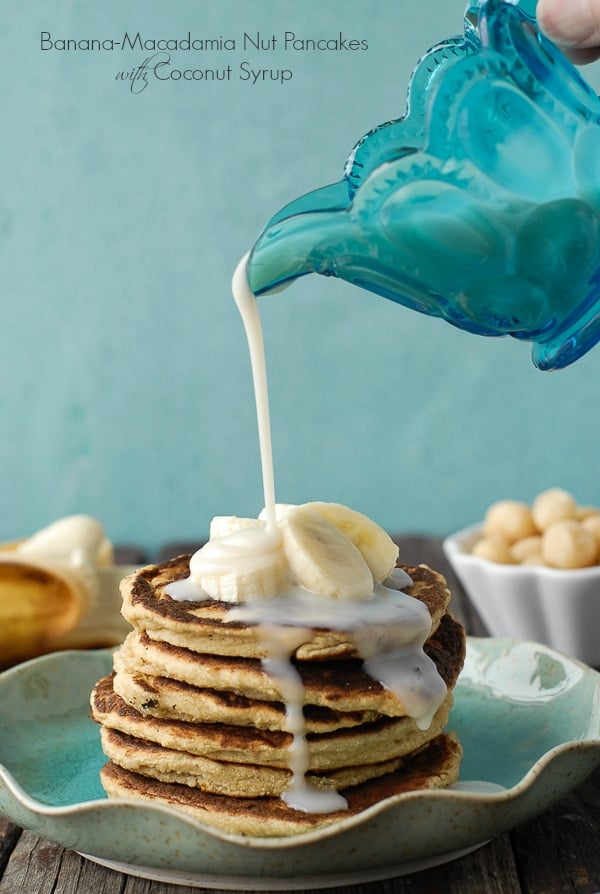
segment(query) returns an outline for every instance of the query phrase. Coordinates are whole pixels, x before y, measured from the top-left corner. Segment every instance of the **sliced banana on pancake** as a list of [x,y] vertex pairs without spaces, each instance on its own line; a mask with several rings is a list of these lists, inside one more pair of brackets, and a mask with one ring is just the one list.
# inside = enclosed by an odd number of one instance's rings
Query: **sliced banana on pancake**
[[280,525],[286,555],[295,578],[307,590],[334,598],[360,601],[370,599],[373,591],[373,576],[364,558],[348,537],[319,512],[306,505],[292,507],[287,511]]
[[279,538],[278,532],[269,530],[264,517],[265,510],[258,519],[230,516],[217,516],[211,521],[209,542],[194,555],[190,564],[190,575],[208,595],[221,601],[243,602],[253,598],[267,598],[281,594],[294,582],[313,592],[340,599],[361,600],[371,599],[374,583],[386,580],[394,568],[398,557],[398,547],[382,528],[363,514],[337,503],[314,502],[300,505],[277,504],[275,513],[278,527],[283,539],[283,548],[270,542]]
[[[349,538],[360,552],[370,568],[374,581],[384,582],[395,567],[399,554],[399,549],[397,545],[383,528],[367,516],[342,504],[330,502],[315,501],[301,504],[317,511]],[[290,510],[296,508],[293,504],[276,504],[276,519],[280,524]],[[266,519],[266,509],[259,514],[259,519]]]
[[382,527],[365,515],[342,504],[323,502],[311,502],[303,505],[317,511],[332,524],[348,537],[364,558],[371,571],[374,581],[381,582],[387,579],[395,566],[399,555],[399,548],[386,531]]

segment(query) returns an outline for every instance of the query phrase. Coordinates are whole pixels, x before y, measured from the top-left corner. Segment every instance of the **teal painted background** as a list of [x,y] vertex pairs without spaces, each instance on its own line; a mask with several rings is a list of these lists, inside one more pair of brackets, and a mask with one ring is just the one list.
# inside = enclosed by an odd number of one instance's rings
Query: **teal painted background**
[[[255,0],[55,0],[0,0],[2,171],[0,198],[0,274],[2,313],[0,364],[0,538],[23,536],[64,514],[87,511],[103,521],[111,538],[152,547],[168,539],[203,537],[212,514],[256,514],[263,505],[247,345],[229,287],[234,267],[271,215],[291,198],[338,178],[353,143],[373,125],[403,113],[409,73],[422,50],[461,29],[464,0]],[[335,499],[364,511],[393,531],[447,532],[479,518],[490,501],[505,495],[529,499],[546,486],[570,488],[581,502],[599,502],[600,349],[560,373],[539,373],[531,365],[529,345],[477,338],[339,282],[309,276],[278,296],[261,299],[269,371],[277,496],[283,502]],[[145,90],[116,76],[136,69],[151,53],[140,50],[41,50],[41,31],[53,39],[122,39],[124,32],[144,38],[235,38],[236,51],[171,53],[171,68],[232,68],[230,81],[149,81]],[[368,41],[368,51],[243,50],[243,32],[268,38],[291,31],[301,38],[352,38]],[[242,61],[252,69],[291,70],[292,79],[253,84],[239,79]],[[586,77],[599,89],[598,68],[586,69]]]

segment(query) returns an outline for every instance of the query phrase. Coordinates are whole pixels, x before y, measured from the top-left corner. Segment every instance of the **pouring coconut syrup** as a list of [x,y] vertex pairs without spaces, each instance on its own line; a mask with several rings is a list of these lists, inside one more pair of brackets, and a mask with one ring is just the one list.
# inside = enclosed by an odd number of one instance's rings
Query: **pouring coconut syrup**
[[248,342],[256,405],[265,507],[259,520],[246,520],[247,524],[229,534],[212,538],[190,559],[190,578],[170,584],[165,591],[174,599],[200,601],[211,597],[201,583],[230,572],[263,579],[265,568],[273,569],[269,592],[249,593],[230,610],[226,620],[255,625],[264,652],[263,669],[276,681],[286,708],[286,730],[293,735],[288,757],[291,781],[281,798],[292,808],[309,813],[329,813],[347,808],[346,798],[333,789],[318,788],[305,779],[310,763],[304,716],[304,689],[301,675],[292,659],[297,648],[310,640],[315,630],[324,629],[350,632],[367,674],[397,695],[420,729],[427,729],[448,691],[433,662],[422,650],[431,630],[431,617],[425,604],[401,591],[412,582],[402,569],[394,569],[384,583],[370,581],[345,598],[335,598],[300,586],[284,559],[282,529],[286,526],[285,515],[276,506],[265,352],[257,300],[247,282],[247,254],[240,262],[232,279],[232,291],[242,318]]

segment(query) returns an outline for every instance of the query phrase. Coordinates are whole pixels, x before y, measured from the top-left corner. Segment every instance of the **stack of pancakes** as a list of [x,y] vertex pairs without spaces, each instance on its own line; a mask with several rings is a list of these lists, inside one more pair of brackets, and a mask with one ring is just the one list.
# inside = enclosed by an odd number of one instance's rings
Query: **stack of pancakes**
[[428,729],[420,729],[398,697],[366,673],[351,632],[315,629],[292,657],[304,685],[304,711],[309,757],[307,780],[316,787],[341,791],[349,808],[319,815],[290,808],[281,797],[290,783],[289,753],[293,735],[286,731],[286,708],[275,681],[264,669],[265,650],[255,625],[227,620],[233,605],[211,599],[202,602],[176,601],[164,591],[169,583],[189,577],[189,555],[145,568],[123,581],[123,615],[134,627],[114,657],[114,673],[98,682],[92,694],[92,717],[101,724],[102,747],[109,760],[100,775],[108,796],[149,799],[181,808],[213,826],[235,833],[265,837],[291,835],[335,822],[400,792],[450,785],[457,780],[462,750],[454,736],[443,732],[452,702],[452,692],[464,660],[465,632],[447,611],[450,595],[443,576],[425,566],[403,567],[413,581],[404,591],[425,603],[432,617],[431,634],[424,647],[446,685],[447,695]]

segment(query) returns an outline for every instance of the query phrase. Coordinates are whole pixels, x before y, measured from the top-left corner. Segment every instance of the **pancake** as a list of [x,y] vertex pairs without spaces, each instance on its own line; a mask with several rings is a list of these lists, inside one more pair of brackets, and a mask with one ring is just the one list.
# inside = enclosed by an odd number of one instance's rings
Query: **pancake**
[[[221,794],[233,797],[249,797],[280,796],[284,793],[292,778],[291,772],[285,768],[226,762],[187,752],[165,748],[155,743],[138,739],[104,726],[101,731],[101,740],[104,753],[114,763],[123,768],[162,782],[182,784],[216,794]],[[368,764],[317,773],[308,771],[306,778],[311,785],[322,789],[337,790],[361,783],[396,770],[402,765],[402,757],[377,764]]]
[[462,751],[457,739],[451,734],[441,734],[425,747],[402,763],[398,769],[372,780],[341,790],[348,803],[348,809],[324,814],[307,813],[290,808],[280,797],[233,797],[205,792],[199,788],[177,783],[164,783],[120,767],[110,761],[101,770],[101,781],[108,796],[149,800],[180,809],[209,825],[229,833],[266,838],[296,835],[341,821],[387,799],[410,791],[446,787],[457,781]]
[[[141,713],[165,719],[183,720],[189,722],[218,722],[246,726],[254,726],[260,729],[281,730],[286,729],[286,709],[282,702],[269,702],[251,698],[231,692],[197,688],[190,684],[163,676],[155,677],[138,673],[129,674],[124,671],[116,671],[113,680],[113,689],[128,704]],[[313,705],[304,705],[305,731],[320,733],[360,725],[377,719],[380,715],[374,711],[343,712]]]
[[[281,701],[281,695],[276,682],[264,669],[260,660],[240,657],[200,654],[186,649],[150,639],[147,635],[131,632],[115,657],[115,669],[132,675],[141,672],[145,675],[178,679],[201,689],[225,690],[263,701]],[[405,716],[408,712],[401,699],[368,674],[359,658],[324,662],[309,661],[298,662],[296,666],[302,678],[305,703],[335,710],[352,712],[368,710],[394,717]],[[462,666],[465,652],[465,638],[463,628],[447,613],[435,633],[425,644],[425,652],[433,661],[447,688],[452,690]]]
[[[228,615],[237,606],[208,598],[201,603],[174,600],[164,591],[168,584],[188,578],[190,556],[184,555],[162,564],[149,566],[124,579],[121,585],[123,600],[122,614],[138,632],[143,632],[150,638],[201,653],[261,659],[266,657],[265,649],[259,638],[256,625],[228,620]],[[412,578],[412,584],[403,591],[424,603],[428,608],[432,621],[431,633],[435,631],[449,604],[450,592],[442,575],[425,566],[399,566]],[[295,653],[296,659],[320,661],[358,657],[358,649],[351,631],[314,630],[310,639],[298,647]],[[387,625],[378,633],[385,636]]]
[[[167,720],[141,714],[125,702],[114,692],[111,677],[107,676],[97,684],[92,694],[91,705],[93,719],[104,726],[175,751],[198,755],[230,763],[248,763],[250,755],[252,764],[287,769],[292,741],[292,733],[217,723],[190,723],[179,720]],[[453,697],[449,692],[443,704],[439,709],[427,729],[420,729],[414,720],[407,717],[397,718],[382,717],[375,722],[323,734],[309,733],[306,737],[308,748],[308,770],[329,770],[381,762],[401,757],[420,748],[440,733],[446,724]]]
[[[375,622],[368,606],[357,616],[355,631],[337,629],[345,605],[328,618],[335,629],[295,627],[287,614],[272,622],[269,609],[263,630],[257,621],[230,620],[238,605],[207,598],[201,602],[173,600],[165,591],[167,584],[188,578],[190,556],[181,556],[159,566],[149,566],[122,581],[123,615],[134,628],[113,656],[113,673],[97,682],[91,697],[92,716],[101,726],[102,747],[108,760],[100,778],[108,796],[147,799],[178,807],[214,827],[243,835],[270,836],[293,835],[338,821],[403,791],[450,785],[458,776],[462,750],[454,736],[444,733],[465,654],[465,632],[447,611],[450,595],[443,576],[423,565],[401,567],[412,579],[404,591],[427,607],[431,620],[402,597],[376,617],[395,620]],[[349,809],[332,813],[307,813],[286,804],[286,796],[298,807],[307,805],[297,787],[304,777],[310,788],[339,791],[348,799]],[[360,658],[359,647],[373,658]],[[295,754],[300,760],[291,772]]]

